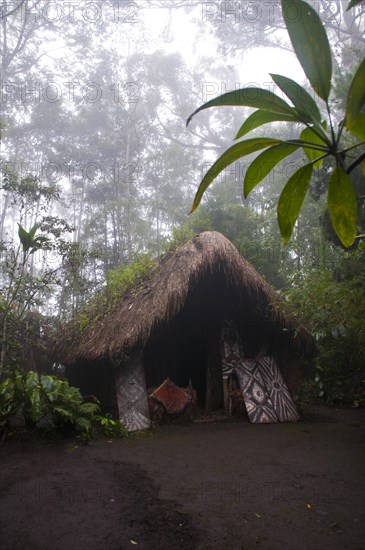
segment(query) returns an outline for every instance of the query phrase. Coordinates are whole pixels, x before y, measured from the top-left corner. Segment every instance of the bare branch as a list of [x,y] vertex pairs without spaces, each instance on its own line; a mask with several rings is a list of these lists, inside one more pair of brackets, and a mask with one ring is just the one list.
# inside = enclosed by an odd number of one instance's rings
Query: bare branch
[[[21,0],[19,4],[14,8],[10,11],[5,13],[1,12],[0,17],[0,19],[4,19],[15,13],[25,4],[27,0]],[[5,5],[6,7],[6,4]]]

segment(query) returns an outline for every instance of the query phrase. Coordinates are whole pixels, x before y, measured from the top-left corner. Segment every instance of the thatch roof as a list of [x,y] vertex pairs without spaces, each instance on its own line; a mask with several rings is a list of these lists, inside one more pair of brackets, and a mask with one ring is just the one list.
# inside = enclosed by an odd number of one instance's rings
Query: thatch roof
[[158,264],[149,277],[138,291],[127,292],[118,299],[110,310],[99,316],[97,322],[91,322],[85,330],[78,334],[72,321],[58,333],[52,354],[61,364],[72,365],[79,361],[96,361],[127,357],[131,349],[137,346],[144,348],[153,330],[170,323],[184,307],[189,294],[202,279],[219,272],[223,275],[227,285],[238,289],[248,297],[252,303],[260,303],[260,316],[275,328],[285,332],[288,342],[288,347],[304,355],[314,355],[316,347],[314,340],[311,336],[287,311],[280,297],[273,289],[240,254],[233,244],[219,232],[204,232],[189,240],[174,251],[169,252]]

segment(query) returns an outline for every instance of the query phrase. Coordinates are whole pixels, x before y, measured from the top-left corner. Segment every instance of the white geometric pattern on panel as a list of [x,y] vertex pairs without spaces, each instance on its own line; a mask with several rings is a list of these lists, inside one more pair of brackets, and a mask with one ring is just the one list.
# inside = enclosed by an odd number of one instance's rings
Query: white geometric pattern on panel
[[117,400],[118,404],[119,418],[126,426],[129,431],[134,431],[150,427],[149,414],[147,396],[141,351],[135,351],[128,360],[119,367],[116,377]]
[[146,429],[150,427],[150,420],[142,414],[137,411],[133,410],[129,410],[124,413],[122,420],[124,424],[127,428],[129,432]]

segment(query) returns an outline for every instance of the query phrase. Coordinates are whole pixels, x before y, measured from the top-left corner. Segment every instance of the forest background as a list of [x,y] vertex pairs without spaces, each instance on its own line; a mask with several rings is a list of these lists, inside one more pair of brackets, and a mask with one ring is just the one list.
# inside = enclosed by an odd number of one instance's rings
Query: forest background
[[[296,71],[288,56],[291,48],[278,2],[212,2],[155,0],[148,2],[48,2],[44,0],[27,0],[15,2],[1,1],[1,202],[0,241],[1,377],[14,374],[19,369],[53,372],[44,354],[45,343],[52,330],[80,312],[93,295],[112,281],[138,278],[147,258],[157,258],[168,248],[202,230],[218,230],[228,237],[266,280],[276,288],[317,339],[321,354],[307,370],[308,377],[302,391],[331,401],[360,406],[365,403],[364,250],[363,236],[358,238],[350,249],[344,249],[330,225],[326,203],[328,164],[326,160],[316,174],[289,244],[282,244],[276,217],[276,204],[287,178],[302,164],[300,156],[283,162],[244,200],[242,196],[242,181],[250,161],[238,162],[223,171],[197,211],[188,216],[198,184],[211,163],[228,147],[233,127],[238,129],[249,108],[226,108],[203,111],[186,130],[186,118],[198,105],[225,91],[253,85],[245,66],[248,54],[259,62],[266,55]],[[335,82],[329,101],[338,121],[342,119],[348,84],[364,54],[365,5],[361,2],[348,11],[348,0],[310,1],[323,22],[332,47]],[[364,235],[364,178],[360,166],[351,175],[358,202],[358,235]],[[283,126],[272,123],[269,135],[282,137]],[[255,85],[274,90],[269,76]],[[293,126],[285,125],[287,140],[295,136]],[[28,354],[37,345],[36,360]],[[178,41],[174,34],[181,27]],[[298,77],[305,86],[304,74]],[[260,128],[255,135],[264,135]]]

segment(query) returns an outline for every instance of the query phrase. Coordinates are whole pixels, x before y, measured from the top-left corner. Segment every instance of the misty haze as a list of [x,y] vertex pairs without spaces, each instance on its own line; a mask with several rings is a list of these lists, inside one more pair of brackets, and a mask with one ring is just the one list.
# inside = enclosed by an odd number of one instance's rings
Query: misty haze
[[361,0],[135,0],[0,0],[0,453],[3,470],[0,481],[0,541],[4,549],[168,549],[361,550],[364,538],[364,478],[362,442],[365,399],[364,269],[365,265],[365,2]]

